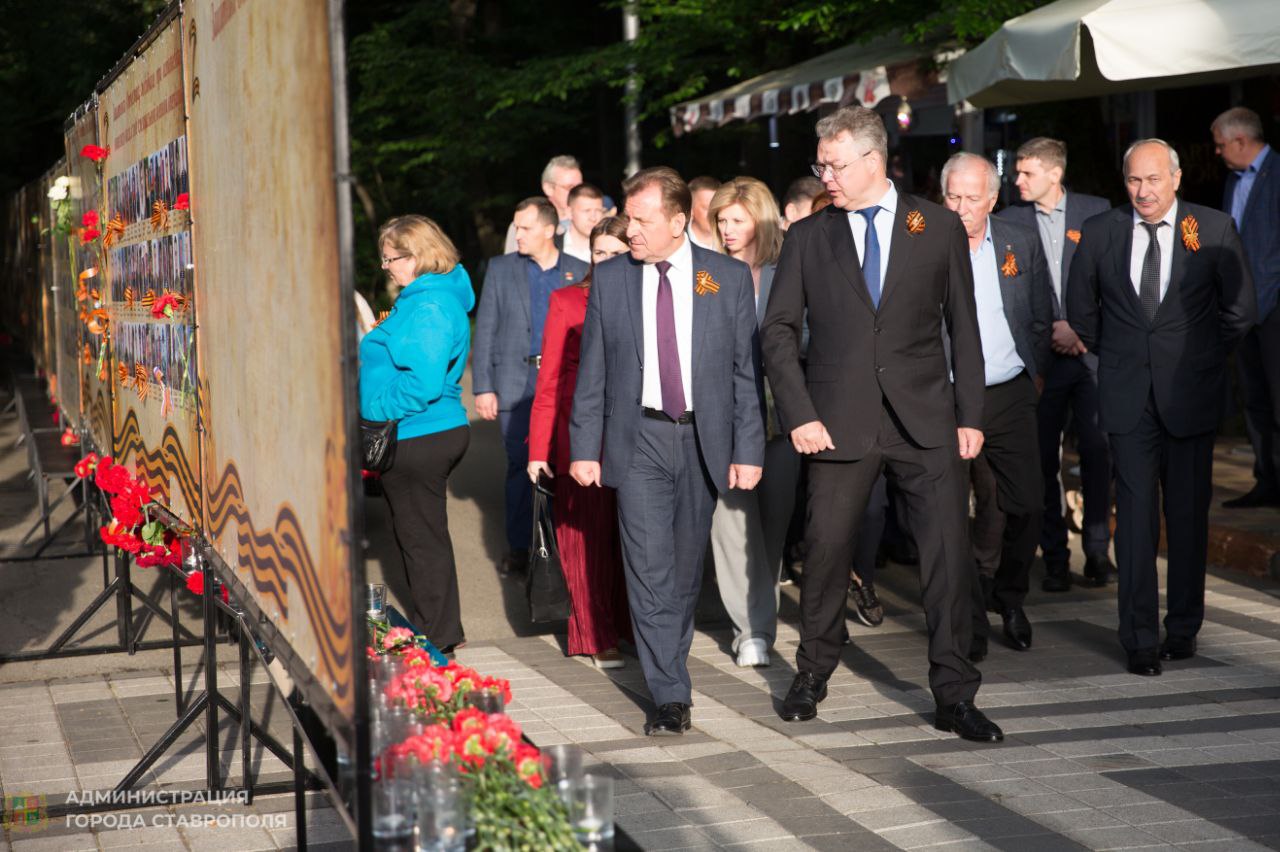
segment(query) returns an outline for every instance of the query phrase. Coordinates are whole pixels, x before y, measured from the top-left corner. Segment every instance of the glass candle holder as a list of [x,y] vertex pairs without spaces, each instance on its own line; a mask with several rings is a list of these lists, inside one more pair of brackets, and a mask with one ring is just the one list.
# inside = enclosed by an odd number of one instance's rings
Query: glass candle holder
[[568,783],[568,807],[571,826],[579,842],[585,844],[611,843],[614,833],[613,777],[608,776],[587,774]]

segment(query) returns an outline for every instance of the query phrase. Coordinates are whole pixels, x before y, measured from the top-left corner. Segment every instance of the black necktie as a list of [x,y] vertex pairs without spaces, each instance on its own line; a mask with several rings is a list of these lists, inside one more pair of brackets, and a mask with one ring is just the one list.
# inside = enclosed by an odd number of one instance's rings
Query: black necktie
[[1161,255],[1157,237],[1158,228],[1164,223],[1155,223],[1141,222],[1142,226],[1148,231],[1149,243],[1144,258],[1140,278],[1140,300],[1143,311],[1148,323],[1154,322],[1160,301]]

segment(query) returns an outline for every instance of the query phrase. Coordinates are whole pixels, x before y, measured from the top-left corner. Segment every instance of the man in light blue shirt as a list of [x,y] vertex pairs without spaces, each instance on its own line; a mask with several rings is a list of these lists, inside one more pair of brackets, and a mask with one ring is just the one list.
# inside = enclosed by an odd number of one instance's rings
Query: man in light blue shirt
[[1004,637],[1012,648],[1025,651],[1031,647],[1032,629],[1023,609],[1043,516],[1043,475],[1040,468],[1036,406],[1049,360],[1054,294],[1044,251],[1036,230],[990,216],[999,191],[999,178],[993,166],[981,156],[961,153],[948,160],[942,171],[945,205],[959,215],[967,233],[973,274],[976,305],[985,366],[984,434],[987,438],[978,460],[987,462],[996,482],[996,504],[1005,522],[1000,558],[987,596],[974,570],[974,641],[971,656],[985,655],[988,605],[1002,614]]

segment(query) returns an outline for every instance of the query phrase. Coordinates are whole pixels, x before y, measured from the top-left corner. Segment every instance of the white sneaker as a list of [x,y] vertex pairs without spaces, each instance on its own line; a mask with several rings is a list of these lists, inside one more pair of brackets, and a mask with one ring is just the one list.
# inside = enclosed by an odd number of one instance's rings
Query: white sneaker
[[738,649],[736,663],[739,667],[765,667],[771,664],[767,645],[763,639],[755,638],[742,640]]

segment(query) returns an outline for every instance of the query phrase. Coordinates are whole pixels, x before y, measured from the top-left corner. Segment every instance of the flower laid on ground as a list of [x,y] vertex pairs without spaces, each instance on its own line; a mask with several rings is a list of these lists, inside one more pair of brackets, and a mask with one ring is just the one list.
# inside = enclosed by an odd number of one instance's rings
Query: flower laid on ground
[[111,149],[92,144],[88,144],[83,147],[80,152],[81,155],[99,164],[109,155]]
[[414,635],[412,631],[407,628],[401,627],[395,627],[388,630],[381,643],[384,650],[392,650],[402,645],[407,643],[411,644],[414,640]]

